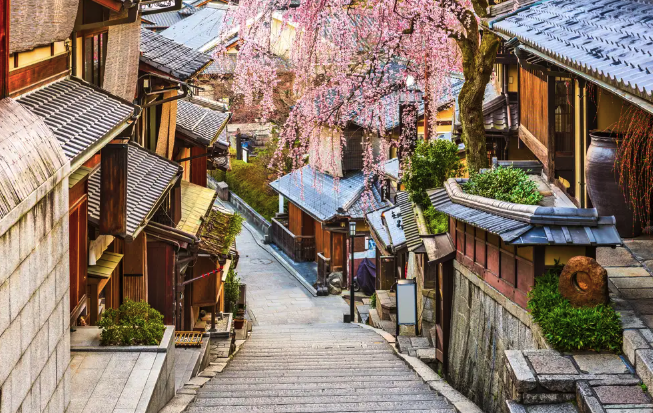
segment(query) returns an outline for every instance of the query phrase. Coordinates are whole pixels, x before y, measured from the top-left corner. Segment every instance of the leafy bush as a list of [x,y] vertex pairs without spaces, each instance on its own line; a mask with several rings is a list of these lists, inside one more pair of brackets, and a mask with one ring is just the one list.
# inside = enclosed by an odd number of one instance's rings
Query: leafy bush
[[537,188],[537,184],[529,178],[525,171],[509,167],[500,167],[481,173],[473,173],[467,183],[463,185],[464,191],[470,194],[519,204],[536,205],[543,199]]
[[162,339],[165,329],[163,322],[163,315],[153,308],[147,303],[143,301],[138,302],[127,299],[118,309],[111,309],[105,310],[98,324],[101,329],[100,341],[102,345],[120,345],[124,346],[141,345],[158,345]]
[[375,291],[370,297],[370,308],[376,308],[376,302],[377,298],[376,293]]
[[558,283],[561,266],[557,265],[542,276],[538,277],[534,287],[529,293],[528,307],[534,320],[539,324],[548,342],[555,348],[562,351],[592,350],[597,351],[609,350],[617,353],[621,352],[622,344],[622,331],[619,314],[609,305],[600,305],[593,307],[574,308],[558,291]]
[[236,271],[231,267],[224,282],[224,296],[225,302],[235,317],[238,309],[237,304],[240,297],[240,280],[237,275]]
[[430,204],[424,211],[424,216],[428,229],[431,234],[439,234],[447,232],[448,230],[449,219],[447,215],[443,213],[438,211]]
[[269,181],[268,171],[264,166],[255,161],[251,163],[247,163],[237,160],[231,160],[231,171],[227,172],[221,171],[211,171],[211,176],[218,181],[225,181],[228,185],[230,190],[240,197],[256,211],[268,220],[273,217],[278,210],[278,196],[268,185]]
[[452,177],[459,176],[463,173],[464,168],[458,154],[458,146],[454,143],[444,140],[432,140],[428,141],[420,141],[410,159],[410,164],[402,179],[407,191],[411,194],[411,199],[425,209],[430,203],[426,191],[428,189],[442,187],[445,180]]

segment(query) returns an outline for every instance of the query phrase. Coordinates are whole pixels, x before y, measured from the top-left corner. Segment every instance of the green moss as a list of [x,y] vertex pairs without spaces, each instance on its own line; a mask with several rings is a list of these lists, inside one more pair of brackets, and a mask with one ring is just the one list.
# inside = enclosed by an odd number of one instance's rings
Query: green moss
[[562,267],[557,266],[543,275],[537,278],[535,285],[529,293],[528,307],[534,320],[539,324],[548,342],[555,348],[562,351],[574,351],[585,350],[621,352],[623,336],[619,314],[609,305],[599,305],[595,307],[574,308],[558,291],[559,275]]
[[431,205],[429,205],[424,212],[424,217],[430,234],[439,234],[448,232],[449,219],[447,215],[438,211]]

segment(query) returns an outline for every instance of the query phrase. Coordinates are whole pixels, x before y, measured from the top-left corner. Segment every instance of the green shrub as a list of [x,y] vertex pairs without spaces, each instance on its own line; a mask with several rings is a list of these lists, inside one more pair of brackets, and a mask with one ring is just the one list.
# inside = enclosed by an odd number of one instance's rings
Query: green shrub
[[267,185],[270,182],[267,168],[254,160],[252,163],[247,163],[237,160],[231,160],[231,171],[227,172],[221,171],[211,171],[211,176],[218,181],[223,181],[227,183],[230,190],[241,198],[255,210],[264,217],[269,220],[278,212],[278,195]]
[[231,267],[224,282],[224,298],[230,312],[232,312],[235,318],[238,309],[237,304],[240,297],[240,280],[237,275],[236,271]]
[[558,291],[558,283],[561,267],[557,266],[543,275],[537,278],[535,285],[529,293],[528,307],[534,320],[539,324],[548,342],[555,348],[562,351],[592,350],[597,351],[609,350],[620,354],[622,346],[622,331],[619,314],[609,305],[600,305],[593,307],[574,308]]
[[163,315],[153,308],[147,303],[143,301],[138,302],[127,299],[118,309],[111,309],[105,310],[98,324],[101,329],[100,341],[102,345],[120,345],[124,346],[143,345],[158,345],[162,339],[165,329],[163,322]]
[[370,308],[372,308],[372,309],[376,308],[376,302],[377,298],[376,293],[375,291],[371,296],[370,299]]
[[509,167],[500,167],[481,173],[473,173],[467,183],[463,185],[464,191],[470,194],[519,204],[536,205],[543,199],[537,188],[537,184],[529,178],[525,171]]
[[449,217],[445,214],[436,210],[431,204],[424,211],[424,217],[430,234],[439,234],[444,233],[448,231]]
[[459,176],[463,173],[464,168],[458,154],[458,146],[454,143],[444,140],[431,140],[429,141],[420,141],[410,159],[410,164],[402,178],[402,182],[411,196],[412,200],[423,208],[427,208],[430,203],[426,191],[428,189],[442,187],[445,180],[452,177]]

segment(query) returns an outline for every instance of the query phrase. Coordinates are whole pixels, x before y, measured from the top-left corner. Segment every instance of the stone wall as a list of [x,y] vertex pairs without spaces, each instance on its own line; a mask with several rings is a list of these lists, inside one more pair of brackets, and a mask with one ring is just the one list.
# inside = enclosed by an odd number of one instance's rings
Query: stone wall
[[0,237],[0,409],[1,413],[28,412],[64,412],[68,405],[70,397],[70,373],[68,367],[70,358],[69,311],[69,267],[68,178],[63,178],[30,209],[25,211],[16,222],[7,224],[8,229]]
[[454,262],[454,291],[452,309],[451,335],[449,348],[447,378],[449,383],[488,413],[507,411],[505,400],[509,397],[502,377],[505,362],[505,350],[519,350],[547,348],[546,342],[542,338],[536,325],[532,323],[530,315],[523,309],[508,299],[458,262]]
[[233,206],[235,210],[239,212],[241,215],[247,219],[247,221],[255,226],[265,235],[269,235],[271,232],[271,223],[269,222],[262,216],[257,212],[243,200],[230,190],[229,192],[229,200]]

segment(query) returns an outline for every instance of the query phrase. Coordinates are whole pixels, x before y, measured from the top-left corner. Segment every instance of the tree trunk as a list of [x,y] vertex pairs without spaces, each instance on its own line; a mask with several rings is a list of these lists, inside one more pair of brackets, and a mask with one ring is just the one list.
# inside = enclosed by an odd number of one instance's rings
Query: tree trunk
[[500,42],[498,37],[485,29],[480,43],[464,39],[457,41],[463,55],[463,69],[465,81],[459,96],[460,119],[462,126],[462,140],[466,148],[467,167],[469,172],[477,172],[482,168],[486,168],[488,164],[483,109],[483,102],[485,91],[490,79]]

